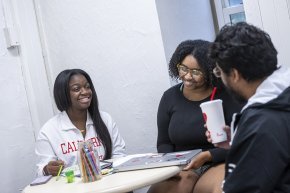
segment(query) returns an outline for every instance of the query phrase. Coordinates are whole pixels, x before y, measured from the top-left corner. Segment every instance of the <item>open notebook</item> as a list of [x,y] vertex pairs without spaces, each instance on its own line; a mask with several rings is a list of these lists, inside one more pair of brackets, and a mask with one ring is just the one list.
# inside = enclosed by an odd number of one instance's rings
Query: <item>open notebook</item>
[[114,171],[117,172],[145,169],[152,168],[163,167],[168,166],[172,166],[176,165],[176,166],[188,164],[192,159],[194,157],[199,153],[201,152],[201,148],[196,150],[185,151],[179,152],[166,153],[146,154],[137,156],[125,161],[124,162],[117,165],[114,164]]

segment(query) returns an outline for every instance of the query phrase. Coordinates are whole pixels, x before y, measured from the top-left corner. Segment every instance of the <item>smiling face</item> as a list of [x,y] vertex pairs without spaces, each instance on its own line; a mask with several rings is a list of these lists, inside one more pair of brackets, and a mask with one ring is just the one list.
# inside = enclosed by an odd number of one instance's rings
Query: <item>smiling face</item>
[[76,75],[71,76],[69,83],[69,88],[71,101],[71,105],[70,109],[73,111],[86,111],[89,107],[91,103],[92,97],[92,91],[89,83],[85,77],[86,76],[84,76],[80,74],[76,74]]
[[[195,75],[191,72],[190,71],[186,74],[184,75],[179,69],[179,76],[182,81],[184,85],[184,88],[187,89],[193,90],[199,88],[201,88],[205,86],[205,82],[204,75],[202,74],[199,75]],[[202,71],[197,61],[192,55],[189,55],[184,58],[184,60],[180,64],[192,70],[194,69],[202,72]]]

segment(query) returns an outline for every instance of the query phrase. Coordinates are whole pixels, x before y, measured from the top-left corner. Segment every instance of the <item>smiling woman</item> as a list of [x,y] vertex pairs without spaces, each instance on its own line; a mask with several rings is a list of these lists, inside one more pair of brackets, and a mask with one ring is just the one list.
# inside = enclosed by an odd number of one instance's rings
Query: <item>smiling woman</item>
[[115,122],[114,122],[109,114],[101,111],[99,111],[98,104],[97,95],[90,76],[84,71],[80,69],[69,69],[61,72],[57,77],[54,84],[54,97],[57,107],[61,112],[49,120],[40,130],[36,143],[36,153],[39,159],[37,165],[38,171],[38,175],[56,175],[61,164],[67,167],[77,164],[77,152],[78,142],[90,140],[98,152],[100,160],[113,158],[119,156],[123,156],[125,153],[125,143],[119,132]]
[[213,70],[215,63],[209,59],[207,55],[210,42],[203,40],[188,40],[180,43],[173,54],[169,63],[169,71],[172,78],[180,79],[182,83],[175,85],[164,92],[160,102],[157,117],[158,130],[157,147],[158,152],[164,153],[189,150],[194,149],[201,149],[204,151],[196,156],[189,165],[185,168],[188,171],[183,171],[171,178],[154,185],[149,189],[148,193],[160,193],[164,192],[168,193],[173,192],[186,193],[199,192],[197,193],[214,192],[216,193],[221,192],[221,188],[224,171],[224,161],[227,152],[208,143],[205,137],[204,119],[200,107],[200,103],[215,99],[222,99],[226,121],[229,125],[233,113],[238,112],[240,108],[223,89],[219,81],[213,74]]
[[70,97],[71,99],[72,104],[70,108],[69,107],[69,112],[74,110],[79,111],[87,110],[89,107],[91,102],[92,92],[91,87],[90,89],[90,84],[84,76],[80,74],[77,74],[72,76],[69,82]]

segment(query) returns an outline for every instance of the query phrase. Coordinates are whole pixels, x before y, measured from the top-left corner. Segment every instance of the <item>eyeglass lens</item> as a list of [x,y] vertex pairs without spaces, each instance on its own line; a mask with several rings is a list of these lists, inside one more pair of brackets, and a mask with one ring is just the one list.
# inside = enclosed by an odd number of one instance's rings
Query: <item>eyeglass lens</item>
[[214,75],[218,78],[222,77],[221,76],[221,72],[216,66],[213,70]]
[[201,76],[202,74],[202,72],[196,69],[190,69],[183,65],[178,65],[178,68],[180,75],[184,76],[185,75],[190,72],[191,75],[194,76]]

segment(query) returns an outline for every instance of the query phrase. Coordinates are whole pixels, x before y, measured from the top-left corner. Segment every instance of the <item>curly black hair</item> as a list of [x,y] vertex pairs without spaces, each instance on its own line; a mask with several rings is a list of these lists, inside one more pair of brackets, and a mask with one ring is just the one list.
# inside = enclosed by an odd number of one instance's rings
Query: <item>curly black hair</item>
[[274,46],[269,35],[265,32],[258,28],[245,22],[241,22],[233,25],[227,25],[223,27],[217,36],[210,49],[209,54],[210,58],[217,62],[218,66],[222,69],[225,74],[229,74],[233,68],[237,69],[245,80],[249,81],[253,81],[265,78],[274,72],[277,68],[277,51]]
[[211,43],[205,40],[199,40],[187,40],[180,43],[177,47],[170,60],[169,65],[169,73],[172,78],[177,79],[179,78],[179,74],[177,66],[179,64],[183,61],[186,56],[191,55],[196,59],[201,69],[205,76],[204,76],[206,83],[207,86],[211,87],[216,86],[218,85],[218,81],[212,72],[214,67],[215,67],[215,63],[208,56],[208,50],[211,44]]

